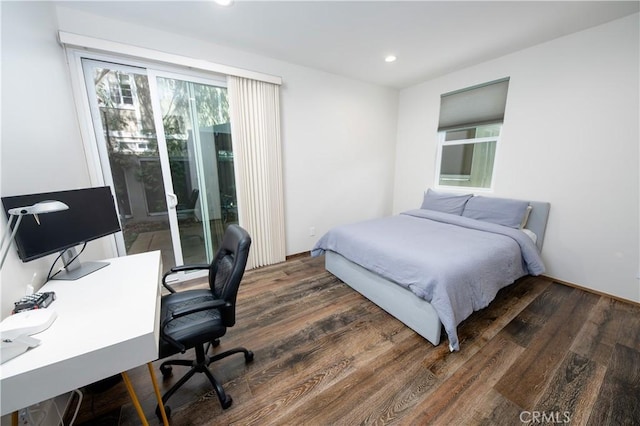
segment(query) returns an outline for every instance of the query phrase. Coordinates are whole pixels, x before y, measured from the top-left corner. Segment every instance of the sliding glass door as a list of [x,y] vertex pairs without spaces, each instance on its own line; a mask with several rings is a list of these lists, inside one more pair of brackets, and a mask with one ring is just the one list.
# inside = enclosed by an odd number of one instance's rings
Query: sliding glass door
[[235,183],[227,95],[224,83],[191,76],[179,75],[156,70],[84,59],[83,64],[88,97],[105,182],[114,188],[123,229],[123,236],[118,245],[120,254],[130,254],[161,249],[165,269],[177,264],[209,262],[219,245],[223,231],[229,223],[237,223]]

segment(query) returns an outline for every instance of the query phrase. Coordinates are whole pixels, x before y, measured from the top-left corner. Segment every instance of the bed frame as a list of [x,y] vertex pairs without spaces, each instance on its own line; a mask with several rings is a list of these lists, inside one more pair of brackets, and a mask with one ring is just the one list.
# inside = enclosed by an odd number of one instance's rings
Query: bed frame
[[[440,343],[442,325],[435,310],[430,303],[416,296],[409,290],[370,271],[348,260],[336,252],[328,251],[325,254],[325,266],[327,270],[351,287],[409,327],[436,346]],[[537,249],[541,252],[550,207],[550,203],[530,201],[532,208],[526,227],[537,235]]]

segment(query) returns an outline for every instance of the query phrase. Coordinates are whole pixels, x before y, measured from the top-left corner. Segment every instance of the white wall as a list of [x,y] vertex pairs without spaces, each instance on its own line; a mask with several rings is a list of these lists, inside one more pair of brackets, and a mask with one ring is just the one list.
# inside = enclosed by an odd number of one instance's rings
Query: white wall
[[[2,109],[0,187],[1,196],[78,188],[89,185],[88,172],[79,138],[77,120],[70,92],[69,75],[64,60],[64,56],[55,39],[57,27],[54,8],[47,4],[1,2],[2,42],[1,50],[2,68]],[[34,273],[38,273],[35,284],[41,285],[53,260],[52,256],[23,264],[12,249],[1,272],[1,318],[5,317],[13,307],[13,302],[25,294],[25,286],[31,282]],[[5,215],[1,214],[0,232],[5,232]],[[88,256],[96,249],[95,244],[87,249]]]
[[[361,82],[217,45],[82,13],[43,2],[2,2],[2,178],[1,193],[5,195],[82,187],[91,185],[71,91],[70,79],[63,51],[56,41],[57,30],[61,30],[130,44],[271,74],[282,76],[281,105],[285,203],[286,251],[291,254],[308,251],[323,232],[335,224],[387,215],[391,213],[398,91]],[[53,257],[22,264],[12,250],[2,271],[2,318],[7,315],[14,300],[21,296],[34,271],[46,274]],[[107,244],[91,243],[88,247],[87,259],[108,256]],[[309,236],[309,227],[316,227],[316,236]]]
[[639,15],[634,15],[543,44],[403,90],[400,95],[393,212],[419,207],[423,191],[434,184],[440,94],[507,76],[511,77],[501,142],[497,152],[494,191],[492,195],[546,201],[552,203],[543,253],[548,276],[636,302],[640,302],[640,288],[637,276],[640,272],[639,227],[639,89]]

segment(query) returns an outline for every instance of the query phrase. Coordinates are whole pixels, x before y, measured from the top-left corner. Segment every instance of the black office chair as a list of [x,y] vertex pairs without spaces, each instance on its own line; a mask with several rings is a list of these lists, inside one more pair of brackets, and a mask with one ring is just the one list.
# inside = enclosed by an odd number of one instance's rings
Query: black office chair
[[[175,266],[163,276],[163,284],[171,293],[161,298],[161,334],[159,348],[159,360],[183,352],[191,348],[195,348],[196,360],[182,360],[178,359],[165,361],[160,367],[163,377],[171,376],[172,365],[190,366],[190,370],[181,378],[163,395],[162,400],[168,416],[171,410],[166,404],[168,399],[197,372],[204,373],[212,384],[223,409],[230,407],[233,401],[207,367],[212,363],[235,353],[244,353],[246,364],[253,360],[253,353],[245,348],[236,348],[211,356],[207,355],[210,345],[218,346],[220,337],[224,336],[227,328],[235,325],[235,309],[237,293],[246,265],[251,243],[251,239],[248,233],[238,225],[230,225],[224,233],[221,245],[214,258],[210,264]],[[176,272],[209,269],[209,289],[186,290],[178,292],[165,282],[167,277]],[[160,417],[160,410],[158,406],[156,412]]]

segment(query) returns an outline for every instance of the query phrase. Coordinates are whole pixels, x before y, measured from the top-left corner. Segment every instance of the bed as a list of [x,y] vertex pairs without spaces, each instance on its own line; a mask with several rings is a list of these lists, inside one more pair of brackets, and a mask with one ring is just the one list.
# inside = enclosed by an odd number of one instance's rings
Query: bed
[[311,251],[312,256],[325,255],[325,265],[327,270],[435,345],[440,344],[442,329],[447,333],[450,351],[460,350],[456,327],[473,312],[484,308],[493,300],[499,290],[525,275],[541,275],[545,270],[540,256],[550,207],[549,203],[479,196],[450,194],[427,190],[421,209],[410,210],[394,216],[335,227],[322,236]]

